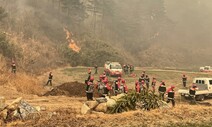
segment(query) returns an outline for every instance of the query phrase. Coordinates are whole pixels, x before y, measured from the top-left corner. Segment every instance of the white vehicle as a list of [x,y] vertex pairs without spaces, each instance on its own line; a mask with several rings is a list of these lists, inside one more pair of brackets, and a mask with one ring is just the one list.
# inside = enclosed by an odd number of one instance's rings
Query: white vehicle
[[203,66],[205,67],[200,67],[200,71],[203,72],[211,72],[212,70],[211,66]]
[[[196,100],[200,100],[201,101],[205,99],[205,97],[211,96],[212,98],[212,78],[195,78],[193,81],[194,85],[195,83],[198,88],[198,90],[196,92]],[[180,89],[179,88],[178,93],[182,96],[188,97],[189,95],[189,89]]]
[[121,77],[122,76],[122,72],[123,70],[121,64],[118,62],[111,62],[107,61],[104,66],[106,74],[110,76],[120,76]]

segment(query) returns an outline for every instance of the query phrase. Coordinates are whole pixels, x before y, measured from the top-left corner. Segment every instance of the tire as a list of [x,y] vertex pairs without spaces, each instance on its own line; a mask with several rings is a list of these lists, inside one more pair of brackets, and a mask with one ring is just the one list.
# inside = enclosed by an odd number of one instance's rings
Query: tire
[[197,101],[203,101],[205,98],[205,96],[203,95],[197,95],[196,98]]

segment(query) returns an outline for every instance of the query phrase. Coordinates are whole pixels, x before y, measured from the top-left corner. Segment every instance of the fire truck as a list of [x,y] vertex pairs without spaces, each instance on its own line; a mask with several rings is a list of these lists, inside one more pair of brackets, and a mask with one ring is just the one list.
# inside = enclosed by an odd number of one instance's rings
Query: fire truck
[[112,62],[108,61],[106,62],[105,62],[104,66],[104,70],[106,74],[106,75],[111,76],[120,76],[121,77],[122,76],[122,72],[123,70],[121,64],[118,62]]
[[211,66],[203,66],[205,67],[200,67],[200,72],[212,72],[212,70]]

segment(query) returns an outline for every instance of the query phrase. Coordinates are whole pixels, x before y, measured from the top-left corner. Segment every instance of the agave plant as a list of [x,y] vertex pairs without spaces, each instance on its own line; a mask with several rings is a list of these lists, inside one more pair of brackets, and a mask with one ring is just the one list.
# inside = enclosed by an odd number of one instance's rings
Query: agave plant
[[127,94],[119,99],[117,101],[116,105],[109,109],[109,113],[119,113],[127,111],[132,110],[138,109],[149,110],[157,108],[159,108],[159,104],[160,100],[159,98],[154,92],[146,90],[144,90],[140,93],[132,92]]

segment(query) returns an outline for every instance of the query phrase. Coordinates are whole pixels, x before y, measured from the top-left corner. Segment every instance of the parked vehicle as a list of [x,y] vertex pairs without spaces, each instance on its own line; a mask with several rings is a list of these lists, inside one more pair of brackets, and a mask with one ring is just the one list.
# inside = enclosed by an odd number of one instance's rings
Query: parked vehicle
[[123,70],[121,64],[118,62],[113,62],[107,61],[104,66],[106,74],[106,75],[111,76],[120,76],[121,77],[122,76],[122,72]]
[[[196,100],[197,100],[201,101],[205,99],[205,97],[211,96],[212,98],[212,78],[194,78],[193,83],[197,86],[198,90],[196,92],[196,98],[195,96]],[[189,89],[179,89],[178,92],[181,96],[189,97]]]
[[203,66],[205,67],[200,67],[200,72],[212,72],[212,67],[210,66]]

